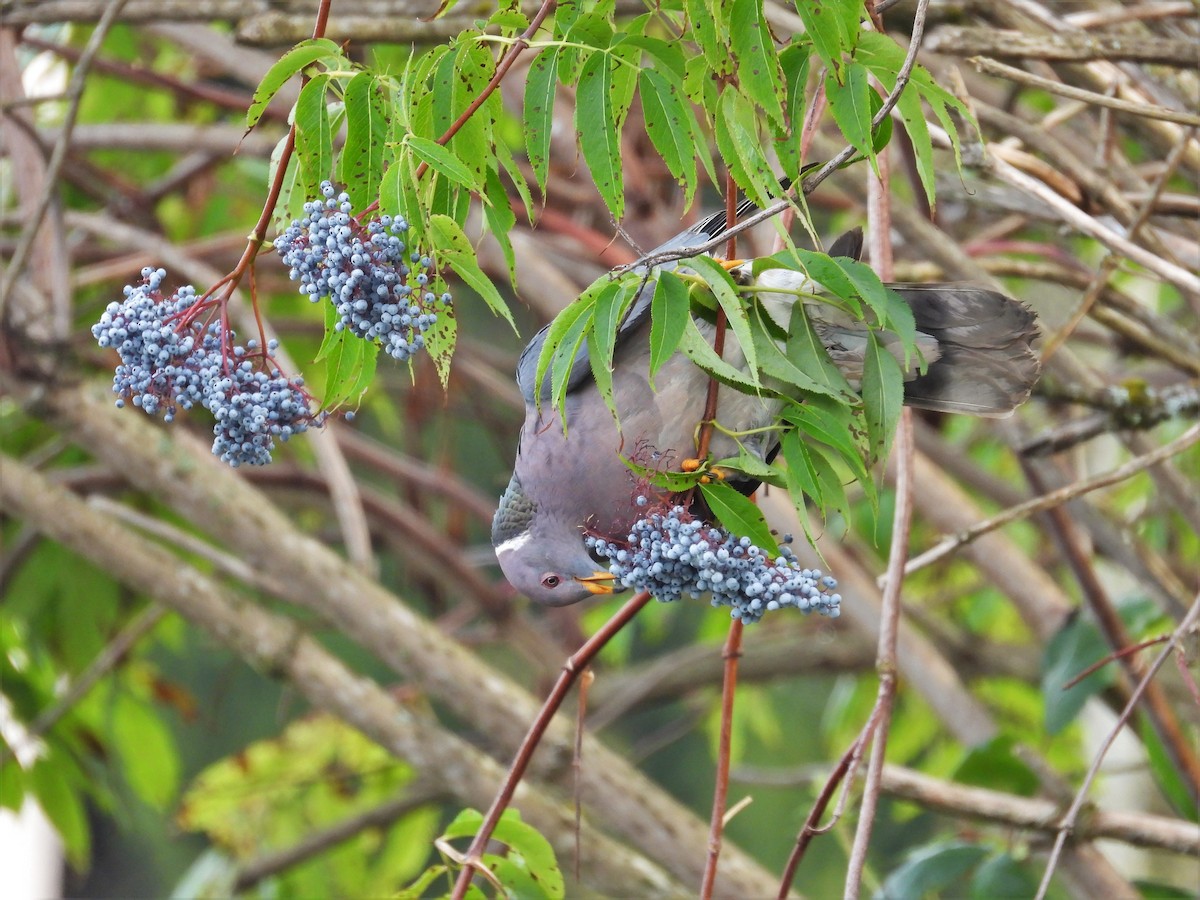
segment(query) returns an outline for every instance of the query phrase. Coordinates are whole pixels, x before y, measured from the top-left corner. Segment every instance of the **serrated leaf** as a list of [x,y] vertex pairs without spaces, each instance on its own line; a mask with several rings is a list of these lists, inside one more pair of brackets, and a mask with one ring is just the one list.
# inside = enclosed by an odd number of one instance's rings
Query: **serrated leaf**
[[804,303],[796,303],[792,308],[785,354],[792,363],[812,377],[815,382],[823,387],[825,393],[845,398],[854,394],[845,377],[830,357],[804,310]]
[[842,65],[842,53],[849,49],[849,37],[846,33],[844,24],[835,7],[846,0],[807,0],[795,4],[795,8],[805,26],[805,32],[811,41],[813,48],[836,78],[840,76]]
[[695,148],[691,126],[687,119],[690,110],[686,110],[680,96],[680,90],[661,74],[652,69],[643,69],[639,74],[639,86],[647,133],[671,174],[685,190],[684,205],[690,207],[696,187]]
[[819,483],[822,501],[821,512],[824,519],[828,520],[831,514],[836,512],[849,522],[851,514],[850,507],[843,482],[837,468],[835,458],[831,456],[832,450],[820,443],[806,445]]
[[731,48],[736,61],[739,83],[746,96],[758,106],[772,123],[780,127],[784,124],[783,101],[785,97],[785,89],[775,49],[763,15],[763,0],[733,0],[731,14]]
[[505,259],[511,285],[516,288],[515,254],[509,233],[515,228],[516,220],[507,192],[496,168],[489,168],[486,186],[485,202],[483,206],[484,215],[489,229],[500,246]]
[[325,385],[323,407],[327,409],[333,409],[338,407],[353,395],[351,388],[357,382],[362,369],[368,342],[349,333],[346,328],[333,333],[328,346],[325,350]]
[[[275,232],[281,232],[288,227],[293,219],[298,218],[303,204],[309,197],[302,182],[300,161],[296,154],[292,154],[288,161],[280,187],[275,207],[272,214],[272,227]],[[268,183],[273,184],[277,176],[278,168],[288,139],[285,135],[273,149],[268,168]]]
[[763,386],[752,373],[732,366],[718,356],[709,342],[701,335],[695,322],[689,314],[679,346],[693,362],[709,375],[722,383],[748,394],[758,394]]
[[482,190],[482,184],[476,179],[476,173],[463,164],[450,150],[434,141],[414,135],[408,135],[404,142],[420,160],[426,163],[433,169],[451,181],[477,191]]
[[324,60],[330,63],[344,61],[340,48],[335,42],[324,38],[302,41],[286,53],[269,68],[255,91],[252,102],[247,112],[247,130],[252,129],[257,123],[279,89],[294,75],[313,63]]
[[508,306],[493,283],[479,267],[475,251],[458,223],[448,216],[436,214],[429,219],[429,233],[438,261],[449,265],[451,269],[479,295],[493,312],[506,320],[515,332],[517,328]]
[[778,487],[784,487],[786,483],[782,469],[767,462],[740,445],[738,455],[717,460],[712,463],[713,468],[730,469],[751,478]]
[[794,182],[799,178],[801,145],[800,138],[807,99],[806,92],[809,73],[810,46],[800,43],[796,43],[783,48],[778,57],[785,87],[784,111],[786,120],[783,128],[777,129],[775,147],[784,174]]
[[[793,503],[798,511],[803,512],[807,500],[820,510],[824,508],[823,493],[812,457],[801,435],[794,430],[788,430],[782,436],[780,446],[782,455],[787,467],[786,484]],[[802,513],[799,517],[811,542],[808,525],[808,517]]]
[[406,235],[406,244],[413,248],[425,246],[425,225],[427,214],[420,199],[420,195],[413,177],[414,169],[411,158],[402,154],[394,162],[384,174],[380,187],[380,204],[381,212],[404,218],[409,223],[409,229]]
[[716,138],[719,151],[739,187],[760,206],[768,206],[778,189],[778,180],[773,174],[764,153],[763,143],[760,139],[753,107],[739,92],[727,89],[720,95],[716,120]]
[[658,272],[651,303],[650,356],[649,371],[650,384],[654,386],[654,377],[661,367],[677,350],[691,316],[688,286],[673,272]]
[[587,338],[590,365],[598,387],[614,419],[619,419],[613,396],[613,360],[617,331],[637,293],[638,281],[618,282],[619,290],[602,292],[597,298]]
[[895,357],[887,350],[874,332],[869,332],[863,370],[862,394],[870,448],[874,459],[886,459],[896,428],[903,403],[903,373]]
[[871,123],[872,119],[871,90],[869,83],[869,73],[863,65],[852,61],[843,68],[839,78],[831,71],[827,74],[824,87],[834,119],[846,140],[862,155],[869,158],[878,178],[878,169],[874,154]]
[[639,48],[618,41],[610,48],[609,61],[611,76],[610,92],[616,124],[616,129],[619,134],[624,125],[636,91],[640,69],[638,62],[640,55]]
[[779,552],[778,545],[758,506],[731,486],[723,482],[699,483],[699,488],[709,508],[729,533],[739,537],[749,537],[755,545],[774,558]]
[[549,47],[539,53],[530,67],[525,88],[523,115],[525,139],[529,161],[540,190],[544,196],[549,163],[549,153],[555,96],[558,80],[558,47]]
[[493,834],[493,838],[509,847],[509,860],[520,859],[521,865],[549,900],[563,897],[565,888],[563,878],[552,847],[545,837],[532,826],[522,821],[518,809],[507,809],[501,817]]
[[580,72],[577,94],[575,124],[582,152],[595,184],[609,211],[615,218],[620,219],[624,211],[623,178],[620,157],[619,131],[611,90],[612,83],[611,64],[606,54],[596,52],[588,59]]
[[331,177],[333,169],[332,131],[327,100],[327,94],[330,78],[327,73],[320,73],[312,78],[302,89],[297,100],[295,112],[296,135],[295,150],[302,172],[301,176],[305,189],[305,197],[317,197],[320,182]]
[[437,321],[425,332],[425,346],[432,360],[444,391],[448,389],[452,358],[457,343],[457,320],[452,309],[445,309],[438,313]]
[[713,76],[722,76],[734,73],[734,63],[727,44],[718,26],[719,17],[714,15],[711,5],[703,0],[684,0],[684,6],[687,16],[691,39],[699,45],[702,57],[694,57],[693,61],[700,61]]
[[371,72],[361,72],[349,81],[344,94],[347,128],[345,145],[341,153],[339,174],[355,210],[363,209],[377,198],[384,169],[384,146],[387,139],[390,102],[384,85]]
[[781,415],[784,420],[797,426],[803,434],[826,445],[837,454],[850,470],[852,477],[858,481],[867,483],[870,479],[859,448],[851,432],[853,416],[849,408],[817,398],[805,403],[789,407]]
[[[480,185],[484,182],[492,144],[492,129],[501,96],[495,92],[466,119],[447,146],[464,165],[475,173],[475,183]],[[455,56],[455,73],[452,85],[452,106],[456,120],[474,103],[491,79],[495,69],[495,61],[488,49],[481,44],[472,41],[464,43]]]
[[749,317],[737,288],[727,270],[711,257],[702,256],[688,260],[686,265],[696,271],[707,283],[726,315],[727,324],[740,346],[745,356],[748,370],[755,373],[758,369],[758,360],[753,331]]
[[[602,276],[595,281],[574,301],[559,313],[549,325],[537,361],[534,384],[538,386],[536,395],[541,403],[547,374],[552,373],[556,360],[561,373],[564,360],[570,359],[573,365],[583,335],[594,313],[595,305],[599,296],[606,292],[619,290],[619,284],[606,276]],[[564,347],[571,334],[575,334],[571,347]],[[551,398],[556,396],[552,385]],[[554,406],[560,405],[555,401]]]
[[581,68],[596,55],[607,56],[602,52],[609,47],[614,35],[612,22],[595,12],[587,12],[580,16],[572,26],[566,37],[565,45],[560,50],[560,83],[578,85],[581,79]]

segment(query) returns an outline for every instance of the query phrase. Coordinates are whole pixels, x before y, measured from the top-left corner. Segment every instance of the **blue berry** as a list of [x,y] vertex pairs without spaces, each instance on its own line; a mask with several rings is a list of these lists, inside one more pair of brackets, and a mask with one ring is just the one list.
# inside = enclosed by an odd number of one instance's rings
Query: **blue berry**
[[[424,288],[436,275],[424,272],[414,275],[405,263],[406,244],[400,237],[410,228],[404,218],[383,216],[361,223],[351,218],[349,196],[338,191],[330,182],[323,182],[320,189],[324,198],[305,203],[303,217],[295,221],[273,242],[292,279],[300,282],[299,291],[313,302],[329,298],[340,316],[335,328],[378,343],[395,359],[405,361],[426,344],[423,335],[437,320],[436,308],[448,309],[453,301],[448,291],[439,296],[427,291],[414,291],[414,286]],[[407,258],[424,269],[431,269],[434,261],[415,250]]]
[[747,538],[734,536],[696,520],[680,505],[666,512],[652,512],[633,524],[625,543],[587,536],[588,547],[601,559],[609,561],[609,570],[627,588],[650,591],[659,601],[673,602],[687,593],[695,599],[710,592],[712,606],[729,607],[731,616],[747,624],[760,620],[764,612],[790,607],[834,617],[839,616],[841,595],[831,592],[838,582],[818,570],[802,569],[790,548],[784,545],[773,561]]

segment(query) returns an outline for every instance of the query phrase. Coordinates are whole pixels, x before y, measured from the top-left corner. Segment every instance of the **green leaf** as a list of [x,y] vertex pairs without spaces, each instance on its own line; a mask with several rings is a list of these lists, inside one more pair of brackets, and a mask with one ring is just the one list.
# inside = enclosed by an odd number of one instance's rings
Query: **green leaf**
[[716,135],[718,148],[735,181],[756,204],[766,207],[778,190],[778,180],[771,171],[758,133],[757,122],[753,107],[741,94],[733,90],[725,90],[720,96],[716,121]]
[[587,338],[590,365],[598,387],[614,419],[619,418],[613,395],[613,360],[617,331],[637,293],[639,283],[636,279],[617,282],[619,289],[615,291],[603,291],[597,298]]
[[557,85],[558,59],[558,47],[547,47],[539,53],[530,67],[526,82],[523,111],[524,130],[528,158],[540,191],[545,194],[555,97]]
[[606,53],[594,53],[583,66],[578,83],[575,123],[582,152],[597,188],[611,214],[619,220],[624,211],[623,180],[620,153],[619,127],[612,99],[612,78],[611,63]]
[[519,860],[521,866],[545,893],[547,898],[563,898],[565,890],[564,880],[551,844],[546,839],[536,828],[522,821],[518,810],[510,808],[503,813],[493,834],[493,838],[508,846],[508,860]]
[[1178,814],[1193,822],[1200,821],[1200,802],[1166,750],[1152,724],[1142,717],[1137,723],[1137,732],[1145,748],[1149,764],[1149,770],[1156,784]]
[[785,86],[785,105],[786,127],[777,131],[776,150],[785,175],[794,181],[798,179],[800,167],[800,140],[807,98],[806,92],[809,73],[810,47],[801,43],[794,43],[784,48],[778,56]]
[[801,405],[793,405],[783,411],[782,418],[798,427],[802,433],[827,445],[834,450],[850,469],[855,480],[865,483],[870,481],[869,474],[851,432],[853,417],[848,407],[817,397]]
[[793,503],[799,513],[798,517],[805,531],[806,539],[813,542],[805,507],[808,500],[821,511],[825,506],[823,492],[813,457],[799,433],[793,429],[783,433],[781,441],[781,452],[787,466],[786,475],[786,485]]
[[84,809],[80,796],[67,781],[63,767],[55,763],[54,756],[40,758],[29,773],[30,787],[40,806],[63,841],[68,859],[77,872],[86,870],[90,855],[90,834]]
[[247,112],[247,130],[254,127],[279,89],[294,75],[315,62],[323,61],[328,65],[345,62],[339,46],[331,40],[320,38],[301,42],[286,53],[270,67],[255,91],[252,102]]
[[1045,650],[1041,685],[1045,709],[1045,728],[1050,735],[1057,734],[1073,720],[1088,698],[1100,692],[1113,682],[1114,674],[1112,666],[1103,666],[1068,689],[1064,687],[1090,666],[1098,662],[1108,654],[1109,649],[1094,622],[1078,614],[1053,636]]
[[750,372],[758,372],[758,361],[753,332],[748,315],[737,287],[728,271],[712,258],[704,255],[687,260],[687,267],[693,269],[706,281],[726,315],[727,325],[737,340],[746,358],[746,365]]
[[979,863],[989,853],[985,847],[963,842],[944,842],[921,848],[907,856],[906,861],[890,875],[874,896],[875,900],[889,900],[893,898],[923,897],[931,893],[951,886]]
[[692,111],[685,106],[678,87],[654,69],[643,69],[639,74],[639,84],[647,133],[671,174],[685,190],[684,206],[690,206],[696,189],[695,148],[692,123],[688,120]]
[[871,129],[872,111],[870,98],[873,92],[869,84],[869,73],[863,65],[853,61],[844,66],[838,78],[831,70],[825,78],[825,89],[834,119],[846,140],[865,157],[870,158],[878,178],[878,169],[874,154]]
[[502,317],[517,331],[516,325],[510,310],[493,283],[479,267],[475,251],[459,224],[448,216],[436,214],[429,219],[429,230],[432,246],[436,247],[437,259],[446,264],[484,300],[493,313]]
[[785,89],[773,42],[763,15],[763,0],[733,0],[731,15],[731,48],[736,61],[739,83],[746,96],[756,104],[776,126],[782,126],[784,121],[783,101],[785,96]]
[[868,332],[868,342],[865,356],[861,391],[868,433],[869,446],[874,459],[885,459],[894,435],[903,403],[903,374],[894,356],[887,350],[874,332]]
[[730,469],[754,479],[779,487],[785,487],[786,483],[783,470],[779,467],[766,462],[743,446],[739,446],[739,451],[737,455],[714,461],[712,465],[723,469]]
[[842,65],[842,52],[849,49],[849,36],[836,7],[845,4],[848,0],[808,0],[794,4],[795,8],[804,24],[806,34],[812,42],[813,48],[828,68],[836,77],[840,77]]
[[844,398],[852,397],[854,393],[845,377],[830,357],[805,312],[803,303],[796,303],[792,309],[785,354],[794,365],[811,377],[824,393]]
[[731,365],[718,356],[709,342],[701,335],[693,318],[689,315],[686,320],[683,334],[679,346],[695,364],[708,374],[722,383],[748,394],[758,394],[763,387],[754,374]]
[[[461,162],[475,173],[475,183],[480,185],[484,183],[494,141],[492,133],[500,98],[499,93],[493,93],[461,126],[447,146]],[[452,83],[452,107],[456,119],[474,103],[491,79],[495,70],[495,60],[486,47],[474,41],[468,41],[461,46],[455,58],[455,71]]]
[[483,206],[484,215],[489,229],[500,246],[505,259],[511,285],[516,288],[515,253],[509,236],[516,224],[516,217],[504,185],[500,179],[498,169],[489,167]]
[[347,131],[346,142],[340,158],[340,179],[345,184],[355,210],[361,210],[374,201],[378,195],[384,167],[384,146],[387,139],[390,104],[386,86],[370,72],[361,72],[350,81],[346,88],[344,98],[346,110]]
[[662,366],[677,350],[690,319],[690,307],[688,287],[674,272],[660,271],[657,276],[651,303],[651,319],[649,376],[652,387],[656,374]]
[[782,383],[778,386],[772,385],[778,392],[793,399],[799,399],[803,394],[812,393],[828,394],[835,397],[840,395],[822,382],[815,379],[805,370],[795,365],[777,342],[767,331],[768,326],[763,322],[761,310],[756,310],[757,326],[754,330],[754,338],[757,357],[761,373],[769,378]]
[[414,135],[408,135],[404,142],[418,158],[451,181],[477,191],[482,190],[482,184],[476,178],[476,173],[469,169],[451,152],[434,141]]
[[452,357],[457,343],[457,320],[452,309],[443,309],[438,314],[437,322],[432,325],[425,334],[425,346],[433,362],[444,391],[448,389]]
[[180,769],[179,755],[174,742],[164,723],[152,708],[129,695],[118,695],[114,706],[112,722],[114,744],[122,759],[124,775],[135,794],[155,810],[164,811],[174,798],[179,785]]
[[992,856],[980,865],[971,879],[970,890],[970,900],[992,900],[1005,897],[1034,897],[1037,892],[1037,884],[1008,852],[1001,852]]
[[[535,372],[535,383],[538,387],[537,395],[540,404],[542,390],[547,373],[551,373],[552,385],[551,397],[558,395],[553,389],[553,374],[556,364],[564,386],[569,367],[564,373],[563,366],[565,362],[573,362],[575,354],[582,345],[582,340],[593,315],[597,299],[604,293],[619,290],[620,284],[605,275],[597,279],[574,301],[559,313],[551,323],[540,351]],[[552,406],[559,406],[558,400],[554,399]]]
[[327,99],[330,76],[326,73],[320,73],[314,77],[302,88],[296,104],[295,121],[297,133],[295,147],[307,198],[318,197],[320,183],[333,175],[333,149],[332,132]]
[[1037,774],[1013,752],[1017,743],[1012,736],[1000,735],[984,743],[971,747],[963,760],[954,771],[953,777],[956,782],[988,788],[1027,797],[1035,794],[1040,784]]
[[325,361],[323,409],[334,409],[359,395],[364,387],[362,382],[370,358],[372,374],[375,356],[379,345],[355,335],[347,328],[336,328],[340,318],[332,303],[326,303],[326,334],[314,362]]
[[700,483],[699,487],[710,509],[722,525],[733,535],[740,537],[749,537],[755,545],[773,557],[779,554],[778,545],[758,506],[727,483],[715,481],[707,483]]

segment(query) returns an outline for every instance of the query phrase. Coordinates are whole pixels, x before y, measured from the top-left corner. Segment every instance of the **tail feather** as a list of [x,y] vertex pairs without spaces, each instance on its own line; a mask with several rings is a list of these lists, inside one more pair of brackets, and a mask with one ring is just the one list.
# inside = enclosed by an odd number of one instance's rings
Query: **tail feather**
[[933,336],[938,342],[939,358],[929,366],[927,373],[905,383],[905,403],[913,407],[987,417],[1005,417],[1027,399],[1040,374],[1040,362],[1031,344],[1040,335],[1035,316],[1025,305],[1001,293],[974,286],[938,284],[889,285],[903,297],[913,311],[917,331]]

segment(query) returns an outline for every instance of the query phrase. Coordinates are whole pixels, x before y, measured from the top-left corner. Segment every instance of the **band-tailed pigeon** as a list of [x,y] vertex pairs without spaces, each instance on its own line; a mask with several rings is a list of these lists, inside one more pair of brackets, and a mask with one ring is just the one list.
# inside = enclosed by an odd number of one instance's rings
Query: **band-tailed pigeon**
[[[613,393],[621,425],[620,433],[593,379],[586,351],[575,358],[565,398],[566,434],[544,382],[539,410],[535,369],[548,329],[539,330],[521,355],[516,374],[526,408],[513,474],[493,520],[492,540],[501,569],[515,588],[539,603],[561,606],[613,591],[612,576],[591,558],[584,543],[584,531],[622,537],[645,512],[637,507],[635,478],[620,456],[639,446],[664,454],[691,456],[697,425],[703,416],[708,376],[680,351],[666,361],[655,375],[656,391],[648,383],[651,283],[643,287],[618,330],[613,365]],[[993,417],[1006,416],[1028,397],[1041,367],[1030,345],[1038,333],[1034,314],[1017,300],[981,287],[928,284],[891,284],[892,288],[911,306],[918,332],[917,345],[928,367],[923,375],[913,366],[906,370],[904,404],[918,408]],[[867,340],[864,326],[823,303],[805,302],[805,311],[829,353],[853,387],[858,388]],[[716,419],[728,431],[743,433],[771,424],[781,405],[779,400],[721,389]],[[758,293],[763,306],[786,332],[798,288],[813,288],[801,272],[770,268],[757,276],[756,288],[779,288],[792,293]],[[725,226],[725,213],[717,213],[666,242],[658,250],[682,249],[719,233]],[[830,256],[860,257],[863,233],[856,229],[834,242]],[[742,441],[745,447],[765,459],[774,451],[777,439],[768,431]],[[710,449],[714,459],[738,455],[736,443],[719,430],[714,433]],[[725,361],[739,367],[746,362],[732,333],[726,337]],[[714,326],[697,316],[700,332],[711,341]],[[890,347],[903,367],[902,350]]]

